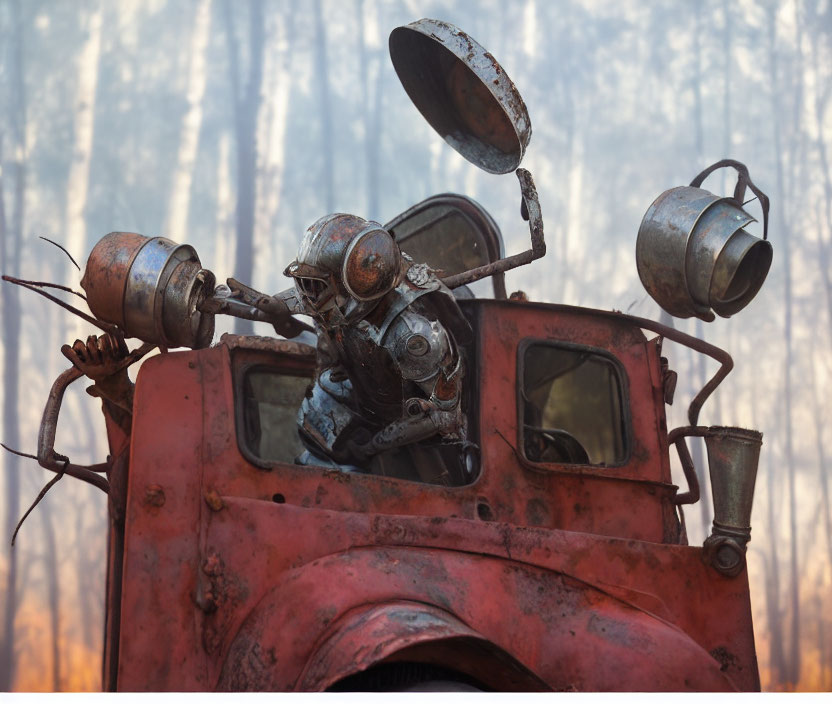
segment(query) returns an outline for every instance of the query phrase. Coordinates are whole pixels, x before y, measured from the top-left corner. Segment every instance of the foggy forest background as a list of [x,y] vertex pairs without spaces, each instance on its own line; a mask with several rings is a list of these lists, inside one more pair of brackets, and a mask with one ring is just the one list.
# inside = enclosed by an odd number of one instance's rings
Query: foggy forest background
[[[736,317],[707,324],[678,319],[675,326],[729,350],[737,366],[703,410],[702,423],[759,428],[764,434],[749,548],[749,573],[761,681],[765,690],[828,690],[832,685],[832,540],[829,488],[832,396],[832,178],[828,152],[832,147],[832,11],[829,0],[657,2],[609,0],[485,0],[478,2],[335,0],[107,0],[0,0],[0,269],[3,273],[78,287],[80,275],[63,253],[38,237],[50,237],[67,248],[82,266],[93,243],[114,229],[163,236],[195,245],[204,266],[272,293],[290,284],[282,275],[307,225],[328,212],[345,211],[384,222],[431,194],[449,191],[470,195],[488,209],[502,229],[508,254],[528,248],[528,228],[520,219],[516,177],[487,175],[461,158],[434,133],[407,98],[388,59],[387,36],[394,27],[425,17],[443,18],[468,32],[495,55],[523,93],[534,130],[523,165],[533,173],[539,191],[549,251],[545,259],[507,274],[508,291],[523,288],[531,299],[618,310],[658,320],[662,313],[638,282],[634,253],[638,223],[653,199],[670,187],[687,184],[703,167],[725,156],[741,160],[772,201],[770,232],[775,262],[759,296]],[[60,481],[27,520],[12,551],[8,544],[15,524],[50,476],[33,462],[0,454],[0,690],[99,690],[103,623],[107,504],[102,492],[69,478]],[[3,443],[33,453],[43,404],[52,381],[67,365],[59,346],[96,331],[32,293],[1,285]],[[80,382],[66,396],[56,447],[79,463],[102,461],[107,453],[103,416]],[[715,368],[670,343],[665,348],[681,380],[668,423],[684,426],[686,404]],[[703,477],[703,500],[686,511],[691,544],[702,544],[712,518],[709,482]],[[724,194],[734,183],[718,173],[704,187]],[[217,335],[234,326],[220,319]],[[674,464],[674,482],[686,486]]]

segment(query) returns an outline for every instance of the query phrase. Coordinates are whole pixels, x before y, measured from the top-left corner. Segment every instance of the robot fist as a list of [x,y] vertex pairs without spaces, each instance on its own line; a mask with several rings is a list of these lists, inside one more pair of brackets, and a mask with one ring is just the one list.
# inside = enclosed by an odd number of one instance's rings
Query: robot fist
[[119,365],[129,352],[123,339],[107,333],[96,337],[92,335],[88,337],[86,343],[81,340],[76,340],[72,346],[64,344],[61,349],[62,354],[77,368],[93,381],[97,381],[113,375],[119,371]]

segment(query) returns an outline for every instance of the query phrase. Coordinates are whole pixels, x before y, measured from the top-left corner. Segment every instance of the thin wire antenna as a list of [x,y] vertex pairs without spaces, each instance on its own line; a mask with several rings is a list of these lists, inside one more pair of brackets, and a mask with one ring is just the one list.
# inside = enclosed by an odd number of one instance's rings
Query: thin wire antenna
[[73,313],[107,333],[118,334],[118,326],[97,319],[81,311],[67,303],[55,297],[39,288],[30,285],[23,280],[7,275],[2,275],[2,280],[22,286],[43,296],[67,310]]
[[65,253],[80,272],[81,268],[76,261],[68,251],[68,250],[58,243],[46,237],[40,236],[40,239],[44,240],[52,244],[60,249]]
[[61,290],[72,294],[78,296],[86,302],[88,298],[83,294],[76,291],[69,287],[62,285],[49,282],[26,280],[20,279],[20,281],[31,286],[50,288]]
[[30,454],[15,450],[7,446],[3,443],[0,443],[0,447],[13,454],[19,456],[26,458],[37,460],[38,459],[36,455]]
[[68,459],[66,459],[62,468],[42,489],[34,501],[18,522],[13,534],[11,541],[11,546],[14,547],[17,535],[26,519],[40,502],[46,494],[65,474],[66,470],[70,463]]

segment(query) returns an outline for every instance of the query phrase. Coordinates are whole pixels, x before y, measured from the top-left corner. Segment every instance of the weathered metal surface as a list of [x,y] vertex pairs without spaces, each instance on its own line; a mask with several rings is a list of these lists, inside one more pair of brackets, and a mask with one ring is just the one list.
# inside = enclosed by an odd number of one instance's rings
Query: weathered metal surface
[[746,545],[750,539],[751,529],[750,522],[756,476],[762,439],[761,432],[741,428],[721,427],[711,427],[705,438],[713,496],[714,510],[713,530],[705,544],[705,550],[710,562],[715,568],[728,576],[736,576],[744,567]]
[[355,300],[364,301],[374,300],[384,295],[396,284],[399,275],[401,258],[399,248],[390,234],[375,223],[369,223],[368,227],[356,237],[351,240],[344,254],[341,272],[341,279],[347,291]]
[[[728,580],[702,561],[702,549],[670,544],[677,539],[662,400],[664,392],[658,347],[626,316],[555,306],[477,301],[464,304],[479,331],[475,360],[482,470],[476,484],[453,488],[276,463],[257,467],[244,459],[236,439],[231,352],[237,364],[272,364],[312,374],[312,355],[292,356],[288,344],[225,344],[209,350],[165,355],[145,363],[137,384],[123,585],[119,688],[128,690],[275,689],[286,691],[321,688],[380,662],[413,661],[449,666],[497,688],[511,688],[499,677],[515,672],[515,689],[606,690],[751,690],[759,688],[746,576]],[[563,340],[609,349],[627,370],[633,451],[626,466],[611,469],[527,464],[516,451],[515,356],[519,340],[530,338]],[[144,501],[148,488],[164,491],[164,505]]]
[[[248,544],[264,531],[282,530],[281,544],[264,546],[252,560],[243,549],[227,554],[226,568],[234,573],[272,575],[271,589],[257,590],[240,608],[244,615],[217,664],[218,688],[291,690],[305,688],[304,676],[318,660],[316,650],[346,624],[357,625],[356,609],[398,601],[428,604],[475,631],[480,638],[509,653],[553,689],[598,690],[725,690],[754,687],[755,671],[749,637],[750,611],[742,590],[701,564],[699,549],[621,541],[555,531],[513,528],[507,525],[451,519],[367,515],[302,509],[285,503],[265,512],[252,500],[235,499],[210,530],[211,544]],[[318,684],[329,683],[400,652],[400,659],[408,659],[407,643],[396,642],[394,631],[379,631],[351,651],[355,656],[335,659]],[[726,675],[708,652],[722,646],[735,655],[739,669]],[[724,619],[712,609],[717,603],[727,612]],[[250,532],[234,531],[239,525],[250,526]],[[487,677],[481,669],[470,674]]]
[[[768,200],[750,181],[746,166],[726,159],[706,169],[689,186],[670,189],[657,198],[647,211],[640,226],[636,247],[636,259],[639,276],[646,290],[669,314],[680,317],[696,316],[705,321],[713,321],[715,313],[723,317],[729,317],[745,307],[756,295],[766,278],[772,259],[772,248],[765,238],[767,234]],[[740,173],[733,198],[719,197],[699,188],[706,175],[723,166],[733,166]],[[741,208],[746,186],[750,187],[760,198],[764,216],[764,239],[760,240],[742,229],[755,220]]]
[[124,328],[125,322],[123,302],[128,277],[131,265],[138,252],[147,243],[148,238],[137,233],[119,232],[111,232],[100,239],[90,252],[81,285],[85,292],[91,309],[101,318]]
[[220,343],[232,350],[242,349],[247,350],[264,351],[303,357],[314,357],[316,353],[315,347],[310,345],[290,340],[282,340],[268,337],[249,335],[237,335],[226,333],[220,337]]
[[[37,458],[40,465],[44,468],[54,472],[61,472],[89,483],[106,492],[108,491],[108,481],[98,473],[108,470],[110,466],[107,462],[88,466],[71,464],[66,456],[56,452],[54,448],[58,420],[64,394],[69,384],[83,376],[84,372],[75,366],[60,374],[51,387],[43,413],[39,429]],[[154,345],[144,344],[113,365],[112,371],[120,371],[137,361],[153,349]]]
[[694,504],[700,500],[700,488],[694,464],[685,441],[685,437],[704,437],[708,429],[688,426],[684,426],[671,431],[668,436],[668,443],[676,447],[685,478],[688,483],[688,491],[678,494],[673,501],[677,505]]
[[512,81],[490,53],[464,32],[448,23],[431,19],[423,19],[392,30],[389,40],[390,56],[397,74],[410,99],[432,127],[456,150],[471,162],[490,173],[507,173],[519,166],[531,135],[531,124],[525,104]]
[[89,306],[95,315],[120,327],[128,336],[168,347],[203,347],[209,344],[213,335],[213,316],[200,310],[199,304],[214,289],[214,275],[202,268],[195,250],[188,245],[180,245],[161,237],[148,238],[135,233],[113,232],[101,239],[91,251],[81,284],[87,294]]
[[[213,432],[204,425],[203,383],[209,386],[213,381],[191,353],[175,353],[151,358],[143,365],[138,377],[154,380],[149,384],[138,383],[135,391],[127,510],[124,533],[124,562],[121,623],[119,631],[118,688],[127,691],[208,689],[202,638],[195,621],[197,575],[207,554],[202,538],[201,515],[213,512],[204,504],[201,478],[204,460],[204,443],[211,447]],[[160,506],[145,501],[149,488],[162,490],[166,501]],[[210,349],[205,354],[218,354]]]
[[518,167],[516,174],[520,183],[522,201],[529,224],[532,248],[522,253],[510,256],[468,271],[444,278],[443,283],[449,288],[455,288],[481,279],[490,276],[503,273],[511,269],[527,264],[544,256],[546,252],[542,216],[536,189],[532,176],[527,170]]
[[706,302],[696,301],[691,297],[685,266],[689,236],[703,212],[709,207],[723,199],[704,190],[687,187],[679,187],[666,191],[651,204],[640,225],[636,247],[636,258],[638,274],[646,290],[668,313],[677,317],[687,318],[695,315],[706,321],[712,321],[714,316]]
[[704,546],[705,558],[713,567],[726,576],[734,577],[741,573],[745,565],[746,545],[750,539],[750,521],[759,454],[763,435],[755,430],[720,426],[704,427],[687,426],[674,429],[669,435],[669,442],[676,445],[683,470],[690,487],[689,491],[676,497],[675,504],[695,503],[699,498],[699,484],[692,460],[684,440],[685,437],[704,437],[708,453],[708,461],[714,507],[713,529]]
[[287,338],[293,338],[305,332],[312,332],[314,328],[291,316],[296,312],[302,312],[296,297],[295,288],[271,296],[262,293],[230,277],[225,285],[216,286],[211,295],[200,300],[197,305],[200,311],[207,314],[222,313],[245,319],[262,321],[272,324],[277,333]]
[[759,202],[763,217],[763,240],[767,240],[770,203],[768,196],[759,189],[751,180],[747,166],[741,162],[731,159],[723,159],[707,167],[691,181],[690,186],[699,188],[707,177],[712,173],[722,168],[733,168],[737,173],[737,182],[734,190],[733,199],[738,204],[744,204],[746,189],[750,189]]
[[[503,650],[497,648],[480,634],[443,609],[412,601],[398,601],[373,605],[353,610],[334,622],[327,630],[322,643],[315,648],[295,686],[296,691],[319,691],[330,687],[349,673],[365,670],[385,660],[418,662],[425,657],[439,663],[453,663],[457,672],[467,674],[491,689],[498,691],[546,691],[547,685]],[[374,643],[374,648],[367,648],[366,643]]]

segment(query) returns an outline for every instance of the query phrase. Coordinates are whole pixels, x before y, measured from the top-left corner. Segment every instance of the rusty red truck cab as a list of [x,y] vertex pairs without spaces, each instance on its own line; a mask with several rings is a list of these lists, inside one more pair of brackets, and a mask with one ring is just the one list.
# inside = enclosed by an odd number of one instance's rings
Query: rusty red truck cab
[[661,357],[662,336],[647,337],[637,319],[620,314],[558,305],[476,299],[459,302],[475,333],[466,355],[468,432],[479,452],[456,458],[434,445],[375,467],[373,475],[297,464],[296,412],[315,370],[315,349],[293,341],[227,335],[210,349],[163,354],[147,360],[139,372],[135,394],[124,540],[112,534],[105,682],[117,690],[272,690],[377,689],[383,681],[410,686],[422,679],[452,680],[479,689],[526,691],[759,690],[746,571],[728,578],[702,560],[702,548],[685,545],[671,479],[665,410],[667,373]]

